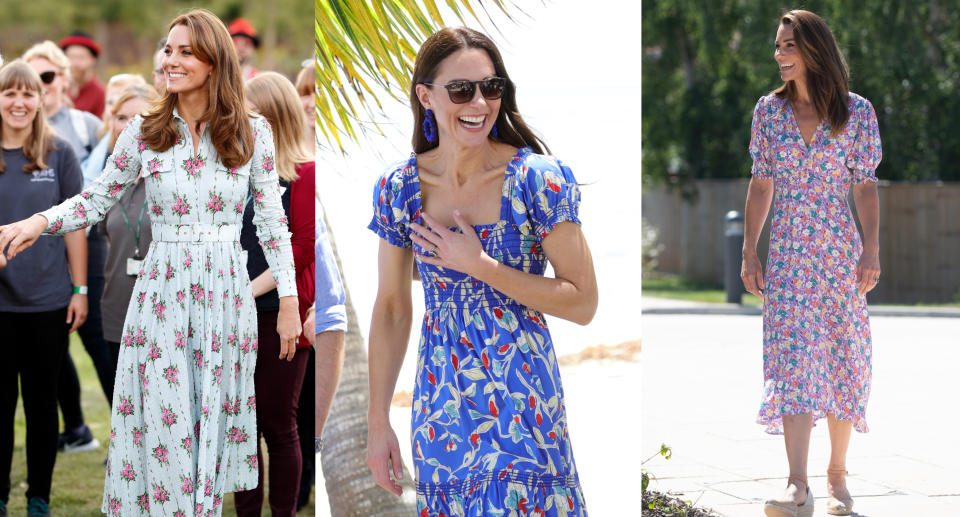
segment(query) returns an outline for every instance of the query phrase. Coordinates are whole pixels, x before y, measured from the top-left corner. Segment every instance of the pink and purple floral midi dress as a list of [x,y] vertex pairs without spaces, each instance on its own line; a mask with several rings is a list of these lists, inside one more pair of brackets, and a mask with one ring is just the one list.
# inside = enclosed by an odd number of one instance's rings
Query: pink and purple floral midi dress
[[881,146],[876,115],[869,101],[850,92],[848,105],[850,121],[836,137],[830,137],[831,127],[826,120],[819,125],[809,146],[804,143],[789,102],[772,94],[760,99],[754,111],[749,151],[753,159],[752,175],[759,179],[774,179],[775,189],[770,244],[764,280],[763,332],[764,394],[757,422],[766,425],[768,434],[783,434],[782,415],[812,413],[814,422],[832,413],[839,419],[851,421],[858,432],[868,432],[865,412],[870,390],[872,345],[866,298],[857,294],[856,270],[863,246],[846,198],[852,184],[876,181],[875,170],[881,159]]
[[281,297],[297,295],[288,223],[281,204],[272,133],[265,118],[250,118],[255,153],[248,163],[231,169],[221,164],[206,128],[195,156],[187,123],[173,110],[179,139],[163,153],[151,150],[141,138],[142,117],[136,116],[121,134],[103,172],[84,192],[43,213],[50,223],[44,233],[58,235],[89,226],[102,219],[142,170],[151,212],[153,239],[140,268],[125,319],[112,407],[111,432],[102,511],[111,516],[215,517],[221,514],[224,493],[252,489],[258,485],[256,401],[253,381],[259,337],[253,294],[239,237],[246,196],[252,192],[255,204],[254,223]]

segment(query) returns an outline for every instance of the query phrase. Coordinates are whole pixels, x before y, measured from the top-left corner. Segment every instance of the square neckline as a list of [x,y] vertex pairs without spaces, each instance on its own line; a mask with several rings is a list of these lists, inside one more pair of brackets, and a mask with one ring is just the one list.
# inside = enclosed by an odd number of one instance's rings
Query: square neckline
[[[506,168],[504,175],[504,179],[501,185],[501,192],[499,220],[494,223],[484,224],[478,224],[470,225],[474,228],[494,228],[507,220],[508,216],[507,212],[510,208],[510,202],[504,201],[508,196],[504,195],[504,189],[508,184],[509,179],[516,174],[516,170],[511,171],[511,168],[515,168],[515,162],[519,162],[517,158],[529,153],[529,146],[525,146],[518,149],[517,153],[512,156]],[[422,226],[423,225],[422,206],[422,192],[420,187],[419,172],[419,167],[416,161],[417,156],[416,152],[411,152],[409,163],[413,168],[415,172],[412,179],[415,179],[416,186],[413,198],[417,200],[417,211],[421,214],[416,222]],[[445,227],[449,230],[454,231],[459,230],[459,227]]]

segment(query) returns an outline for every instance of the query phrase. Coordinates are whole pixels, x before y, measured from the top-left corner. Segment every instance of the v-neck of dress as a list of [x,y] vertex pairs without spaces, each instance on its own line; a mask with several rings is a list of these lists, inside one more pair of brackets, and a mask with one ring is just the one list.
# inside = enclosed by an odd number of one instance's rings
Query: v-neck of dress
[[822,121],[818,123],[816,127],[809,143],[806,142],[800,129],[799,124],[797,120],[791,103],[787,100],[787,106],[789,110],[791,119],[792,119],[797,133],[800,137],[800,140],[805,144],[805,148],[808,153],[815,141],[816,143],[818,134],[821,131]]
[[[515,167],[515,162],[518,162],[517,158],[525,154],[528,147],[520,148],[511,158],[504,173],[504,178],[501,187],[500,212],[498,222],[487,224],[477,224],[471,225],[475,228],[494,228],[509,217],[507,211],[511,204],[505,200],[506,196],[503,193],[507,184],[511,177],[511,168]],[[423,205],[423,195],[420,187],[419,172],[419,167],[416,160],[416,153],[411,153],[410,162],[414,169],[415,173],[414,177],[416,186],[415,196],[421,209]],[[418,224],[423,224],[421,214]],[[452,227],[446,227],[450,230],[455,230],[458,228]],[[513,174],[517,173],[514,169]]]

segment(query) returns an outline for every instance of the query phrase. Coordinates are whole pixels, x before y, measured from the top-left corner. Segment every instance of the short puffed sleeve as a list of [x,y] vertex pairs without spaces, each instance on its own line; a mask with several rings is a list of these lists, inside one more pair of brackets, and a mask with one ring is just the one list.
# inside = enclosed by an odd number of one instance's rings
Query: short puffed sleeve
[[409,237],[408,227],[412,220],[411,204],[415,201],[413,197],[417,189],[413,183],[417,181],[415,160],[412,159],[392,165],[383,175],[378,178],[373,191],[373,216],[368,228],[391,244],[400,247],[408,248],[412,246],[412,241]]
[[773,177],[774,163],[773,154],[775,147],[772,142],[770,132],[772,106],[767,97],[762,97],[757,103],[753,115],[751,130],[751,138],[749,146],[749,151],[753,161],[751,174],[758,179],[769,179]]
[[512,217],[523,235],[534,234],[540,243],[560,222],[568,221],[581,224],[578,214],[580,202],[580,191],[579,186],[570,168],[555,157],[535,154],[531,152],[522,157],[522,162],[515,174],[511,204]]
[[851,153],[847,162],[847,167],[851,169],[855,184],[861,184],[867,181],[877,181],[875,171],[881,160],[882,156],[881,142],[875,110],[869,101],[861,97],[850,94],[854,99],[851,116],[855,119],[856,127],[856,134]]

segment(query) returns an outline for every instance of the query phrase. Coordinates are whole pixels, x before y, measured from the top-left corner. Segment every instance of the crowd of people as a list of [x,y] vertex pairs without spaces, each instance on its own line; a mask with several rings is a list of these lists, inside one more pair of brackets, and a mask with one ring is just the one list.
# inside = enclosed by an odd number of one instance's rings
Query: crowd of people
[[[308,500],[314,468],[314,402],[313,377],[315,326],[315,209],[313,59],[306,59],[295,80],[253,67],[259,40],[253,25],[242,17],[226,25],[208,11],[195,9],[176,17],[153,53],[152,85],[140,74],[119,73],[103,83],[96,73],[102,47],[89,35],[78,31],[58,41],[38,42],[17,59],[0,62],[0,322],[9,343],[0,347],[0,470],[0,517],[8,515],[15,409],[22,394],[27,427],[27,509],[30,516],[50,515],[51,481],[58,452],[92,454],[102,446],[83,416],[80,379],[68,349],[69,334],[76,330],[93,363],[113,416],[107,457],[95,456],[107,468],[103,510],[110,515],[125,515],[131,506],[154,516],[178,506],[181,515],[220,515],[223,492],[234,492],[237,515],[260,515],[264,497],[260,434],[269,449],[270,505],[274,515],[294,515]],[[186,288],[153,285],[179,275]],[[196,467],[182,471],[173,456]],[[181,237],[188,226],[194,232],[189,240]],[[172,358],[186,347],[183,362]],[[65,426],[59,430],[57,407]]]

